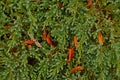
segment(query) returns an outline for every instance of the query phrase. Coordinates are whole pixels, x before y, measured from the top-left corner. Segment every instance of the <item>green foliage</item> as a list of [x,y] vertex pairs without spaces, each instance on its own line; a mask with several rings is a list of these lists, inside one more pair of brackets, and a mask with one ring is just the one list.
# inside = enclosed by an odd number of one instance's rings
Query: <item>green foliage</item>
[[[0,3],[0,80],[57,80],[77,80],[78,78],[81,80],[120,80],[120,19],[119,21],[120,15],[120,0],[92,0],[92,6],[86,8],[87,2],[84,0],[1,0]],[[26,40],[30,40],[30,37],[25,35],[29,33],[33,34],[35,38],[39,41],[43,48],[39,48],[34,44],[32,44],[32,48],[28,48],[26,45],[22,43]],[[73,38],[75,34],[78,39],[78,46],[79,47],[75,48],[75,52],[71,62],[67,62],[68,54],[68,48],[70,45],[74,46]],[[45,27],[49,32],[54,43],[56,40],[59,44],[55,47],[48,45],[46,41],[43,40],[42,34]],[[99,44],[97,39],[99,31],[101,31],[103,37],[104,45]],[[83,67],[83,70],[74,73],[70,73],[71,69],[80,65]],[[57,47],[58,49],[51,57],[50,53],[56,49]],[[9,29],[4,27],[9,24],[13,26]]]

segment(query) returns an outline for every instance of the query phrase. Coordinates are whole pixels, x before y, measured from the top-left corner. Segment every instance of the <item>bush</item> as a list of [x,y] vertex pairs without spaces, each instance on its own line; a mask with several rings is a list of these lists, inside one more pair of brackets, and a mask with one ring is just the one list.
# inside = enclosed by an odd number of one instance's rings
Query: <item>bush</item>
[[1,38],[0,45],[0,79],[3,80],[61,80],[120,80],[120,19],[119,21],[120,15],[120,0],[5,0],[0,0],[0,40]]

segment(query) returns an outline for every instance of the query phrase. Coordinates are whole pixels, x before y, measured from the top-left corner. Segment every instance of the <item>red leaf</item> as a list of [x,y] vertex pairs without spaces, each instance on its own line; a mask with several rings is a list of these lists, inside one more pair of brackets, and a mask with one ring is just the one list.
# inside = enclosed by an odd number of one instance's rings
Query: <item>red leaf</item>
[[53,46],[53,43],[49,33],[47,36],[46,42],[47,40],[47,43],[51,46]]
[[36,41],[31,40],[27,40],[22,43],[29,45],[30,45],[34,43]]
[[73,73],[77,71],[77,68],[72,68],[70,72]]
[[82,66],[78,66],[77,69],[79,71],[83,70]]
[[70,45],[69,52],[68,61],[70,62],[71,61],[74,54],[74,48],[71,46]]

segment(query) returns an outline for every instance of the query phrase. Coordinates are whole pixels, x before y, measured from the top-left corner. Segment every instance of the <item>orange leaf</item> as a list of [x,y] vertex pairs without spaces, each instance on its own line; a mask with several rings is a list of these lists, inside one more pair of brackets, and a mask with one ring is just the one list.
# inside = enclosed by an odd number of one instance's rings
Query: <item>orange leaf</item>
[[43,35],[43,39],[46,40],[47,40],[47,32],[44,28]]
[[77,71],[77,68],[72,68],[70,72],[73,73]]
[[32,48],[32,46],[30,45],[26,46],[29,48]]
[[102,44],[103,46],[103,40],[102,33],[100,31],[98,35],[98,40],[101,46]]
[[70,62],[71,61],[74,54],[74,48],[70,46],[69,51],[68,61]]
[[22,43],[29,45],[30,45],[34,43],[36,41],[31,40],[27,40]]
[[78,66],[74,68],[72,68],[70,72],[72,73],[83,70],[82,66]]
[[79,71],[83,70],[82,66],[78,66],[77,69]]
[[4,27],[8,29],[12,27],[13,26],[9,24]]
[[78,47],[78,41],[76,36],[74,36],[74,43],[75,47]]
[[47,36],[46,42],[47,40],[47,43],[51,46],[53,46],[53,43],[49,33]]
[[86,6],[89,7],[93,6],[92,5],[92,0],[90,0],[88,1]]

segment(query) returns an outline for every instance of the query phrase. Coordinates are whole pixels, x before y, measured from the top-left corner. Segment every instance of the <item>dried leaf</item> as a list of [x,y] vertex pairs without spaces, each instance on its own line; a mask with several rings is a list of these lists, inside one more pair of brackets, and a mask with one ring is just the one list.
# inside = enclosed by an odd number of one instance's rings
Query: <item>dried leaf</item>
[[34,41],[36,46],[42,48],[42,45],[36,40],[32,34],[28,34],[32,41]]
[[72,68],[70,72],[71,73],[73,73],[77,71],[77,68]]
[[83,70],[82,66],[78,66],[77,69],[78,71]]
[[4,27],[8,29],[12,27],[13,26],[9,24]]
[[27,40],[22,43],[29,45],[30,45],[36,42],[32,40]]
[[102,33],[100,31],[98,35],[98,40],[101,46],[102,44],[103,46],[103,40]]
[[74,54],[74,49],[71,45],[70,47],[69,50],[68,54],[69,52],[68,61],[70,62],[71,61]]
[[44,28],[43,35],[43,39],[46,40],[47,40],[47,34],[48,34],[46,30]]
[[83,70],[82,66],[78,66],[76,67],[71,69],[70,73],[72,73]]
[[47,43],[51,46],[53,46],[53,43],[49,33],[47,36],[46,42],[47,40]]
[[30,45],[26,46],[29,48],[32,48],[32,46]]
[[92,5],[92,0],[90,0],[88,1],[86,6],[89,7],[93,6]]
[[77,49],[78,46],[78,41],[76,36],[74,36],[74,44]]

